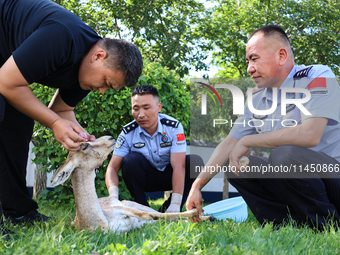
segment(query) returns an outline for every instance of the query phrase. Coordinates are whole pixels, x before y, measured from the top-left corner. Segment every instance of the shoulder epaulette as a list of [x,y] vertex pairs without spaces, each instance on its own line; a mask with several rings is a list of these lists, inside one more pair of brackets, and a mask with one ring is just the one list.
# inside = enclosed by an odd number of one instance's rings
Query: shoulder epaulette
[[138,125],[136,121],[132,121],[132,122],[124,126],[122,129],[125,134],[127,134],[138,127]]
[[164,118],[159,121],[164,125],[171,126],[177,128],[180,122],[175,120],[172,120]]
[[310,66],[306,68],[299,71],[294,74],[293,79],[299,79],[305,77],[309,76],[308,75],[308,73],[309,73],[313,66]]

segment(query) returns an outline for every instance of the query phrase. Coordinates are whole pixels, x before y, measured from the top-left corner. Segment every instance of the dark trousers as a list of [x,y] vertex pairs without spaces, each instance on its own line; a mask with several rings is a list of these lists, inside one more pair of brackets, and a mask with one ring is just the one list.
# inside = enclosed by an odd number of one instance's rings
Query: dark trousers
[[[131,152],[124,158],[121,166],[123,179],[134,200],[142,205],[149,206],[146,196],[144,192],[151,192],[172,190],[172,178],[173,170],[170,163],[162,172],[153,167],[143,155],[139,153]],[[202,158],[197,155],[187,155],[186,158],[185,170],[186,170],[182,203],[180,208],[182,208],[185,203],[193,182],[194,182],[195,178],[190,178],[190,167],[193,173],[196,165],[203,166],[204,164]],[[165,212],[171,202],[171,197],[167,200],[166,200],[160,209],[161,212]]]
[[9,104],[5,102],[4,98],[0,94],[0,117],[3,116],[3,120],[0,124],[0,199],[3,212],[5,216],[18,217],[22,216],[33,210],[38,208],[37,204],[31,197],[26,185],[26,171],[29,148],[29,143],[31,139],[34,125],[34,121],[14,108]]
[[[272,221],[276,225],[287,222],[291,219],[295,220],[299,225],[307,223],[310,227],[314,227],[322,230],[333,221],[336,230],[340,221],[339,213],[340,211],[340,172],[330,171],[323,173],[307,172],[306,168],[311,169],[312,164],[319,165],[327,164],[327,166],[340,166],[338,161],[328,155],[297,146],[286,145],[276,148],[271,154],[269,159],[265,158],[251,156],[249,166],[261,166],[268,165],[280,167],[286,166],[286,170],[290,167],[296,166],[299,171],[286,173],[279,172],[267,174],[257,173],[241,173],[239,177],[231,173],[226,173],[230,183],[237,189],[244,199],[256,218],[261,224]],[[300,173],[300,166],[303,171]]]

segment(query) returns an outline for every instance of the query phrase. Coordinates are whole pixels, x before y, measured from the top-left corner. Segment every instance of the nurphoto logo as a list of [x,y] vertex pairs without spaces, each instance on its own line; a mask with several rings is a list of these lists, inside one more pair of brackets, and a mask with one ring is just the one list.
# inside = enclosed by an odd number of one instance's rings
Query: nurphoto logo
[[[287,105],[294,105],[300,109],[303,114],[308,115],[312,115],[302,104],[307,102],[311,99],[311,94],[309,90],[301,88],[281,88],[281,111],[282,115],[286,115],[286,111]],[[242,90],[234,85],[220,84],[216,84],[214,88],[219,88],[228,89],[232,93],[233,103],[233,115],[244,115],[244,96]],[[277,98],[277,88],[272,88],[273,98],[273,103],[271,108],[266,110],[258,110],[254,108],[252,98],[252,94],[253,88],[247,88],[247,95],[250,100],[247,100],[247,105],[252,114],[259,115],[269,115],[276,111],[278,99]],[[201,114],[206,116],[207,112],[207,94],[203,93],[201,102],[202,102]],[[287,99],[286,96],[287,93],[302,93],[306,95],[304,98],[296,99],[298,98],[291,99]],[[216,94],[222,105],[221,99],[216,90],[213,90],[215,94]],[[203,85],[208,86],[212,89],[212,87],[206,84]]]
[[[253,115],[254,119],[247,122],[235,122],[231,119],[214,118],[212,124],[214,128],[217,125],[224,125],[230,122],[230,126],[236,125],[240,125],[252,127],[262,127],[267,122],[271,122],[272,128],[276,122],[280,121],[282,127],[292,127],[298,125],[298,122],[294,119],[282,119],[284,120],[266,118],[267,116],[275,112],[278,106],[279,104],[281,109],[281,115],[286,115],[288,110],[289,111],[296,107],[305,115],[311,115],[311,113],[302,105],[311,99],[311,92],[307,89],[290,87],[288,88],[281,88],[281,98],[280,105],[278,102],[278,88],[272,88],[272,95],[273,103],[269,109],[261,110],[255,108],[253,104],[253,88],[248,88],[246,92],[247,97],[246,104],[249,110]],[[233,107],[233,115],[244,115],[245,98],[241,89],[235,85],[227,84],[215,84],[214,88],[213,86],[200,82],[199,83],[209,89],[204,89],[206,93],[201,93],[201,115],[207,115],[207,94],[209,94],[211,98],[215,103],[215,107],[217,104],[213,95],[209,90],[215,94],[219,101],[221,106],[223,106],[220,94],[218,93],[216,89],[226,89],[230,91],[232,95]],[[304,97],[298,98],[287,98],[287,93],[295,94],[299,93],[304,95]]]

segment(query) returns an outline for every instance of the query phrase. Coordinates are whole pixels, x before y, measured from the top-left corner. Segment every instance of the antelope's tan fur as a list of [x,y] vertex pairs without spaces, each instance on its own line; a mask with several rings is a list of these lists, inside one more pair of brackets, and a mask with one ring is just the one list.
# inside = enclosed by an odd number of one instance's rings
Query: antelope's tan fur
[[75,226],[80,229],[87,229],[92,231],[100,227],[104,232],[111,231],[116,232],[127,231],[142,226],[143,224],[153,222],[158,219],[168,217],[191,217],[197,215],[197,209],[182,213],[160,213],[150,208],[131,201],[120,201],[111,197],[106,197],[98,199],[96,192],[94,183],[95,175],[95,168],[101,164],[113,150],[115,142],[111,136],[103,136],[92,142],[87,142],[83,143],[78,151],[69,153],[65,163],[57,170],[52,179],[52,185],[55,186],[64,183],[70,175],[72,183],[76,206],[76,211]]

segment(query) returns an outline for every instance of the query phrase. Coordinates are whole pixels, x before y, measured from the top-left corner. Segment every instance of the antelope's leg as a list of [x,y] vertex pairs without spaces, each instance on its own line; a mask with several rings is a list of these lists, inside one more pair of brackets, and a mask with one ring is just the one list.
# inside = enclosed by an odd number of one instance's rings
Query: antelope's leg
[[[131,217],[135,217],[147,220],[156,220],[168,217],[192,217],[198,214],[197,210],[195,209],[181,213],[167,213],[151,212],[147,212],[138,210],[133,208],[122,206],[114,206],[115,209],[120,209],[122,213],[126,215]],[[108,209],[111,207],[104,207],[106,208],[101,208],[104,209]]]
[[180,213],[158,213],[160,216],[160,218],[173,217],[192,217],[198,215],[198,213],[197,209],[192,209],[192,210]]
[[204,221],[208,220],[213,221],[217,219],[212,216],[200,216],[200,220]]
[[[132,215],[135,217],[142,218],[148,220],[154,220],[163,219],[169,217],[192,217],[198,214],[197,210],[195,209],[181,213],[168,213],[148,212],[144,212],[137,210],[134,209],[134,210],[133,214],[138,214],[138,217],[137,215]],[[127,208],[130,209],[132,208]]]

